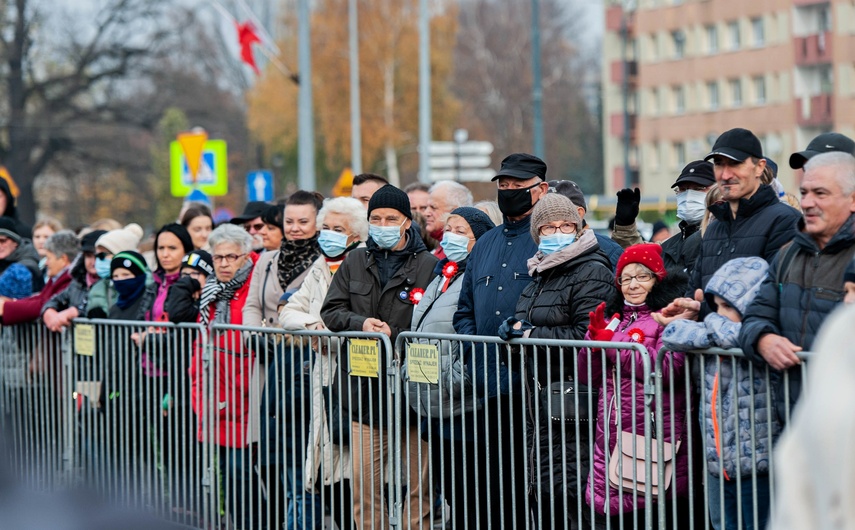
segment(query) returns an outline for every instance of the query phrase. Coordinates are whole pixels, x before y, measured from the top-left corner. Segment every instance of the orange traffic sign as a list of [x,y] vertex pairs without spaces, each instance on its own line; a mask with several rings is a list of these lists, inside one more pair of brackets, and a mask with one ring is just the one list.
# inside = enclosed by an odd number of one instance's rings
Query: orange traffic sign
[[341,173],[338,179],[332,189],[332,195],[335,197],[347,197],[351,196],[354,175],[351,168],[345,168]]
[[178,134],[177,139],[184,153],[185,157],[193,182],[197,179],[202,158],[203,149],[208,139],[207,133],[201,129],[195,129],[192,131]]

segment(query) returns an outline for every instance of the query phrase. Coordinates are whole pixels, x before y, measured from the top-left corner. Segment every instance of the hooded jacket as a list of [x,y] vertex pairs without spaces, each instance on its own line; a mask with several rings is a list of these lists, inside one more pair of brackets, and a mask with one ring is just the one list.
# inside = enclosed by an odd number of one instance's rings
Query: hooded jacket
[[[598,513],[612,515],[644,508],[644,496],[638,496],[625,492],[621,494],[608,484],[606,458],[611,455],[617,443],[617,407],[614,381],[620,386],[619,394],[622,430],[628,432],[643,434],[645,386],[641,351],[627,349],[621,350],[609,349],[593,352],[586,348],[579,352],[577,363],[579,382],[599,389],[592,470],[585,491],[585,499]],[[650,357],[651,371],[660,352],[663,328],[653,319],[652,313],[664,307],[685,290],[686,277],[678,271],[669,271],[665,279],[654,285],[645,303],[639,306],[624,305],[622,295],[618,294],[608,304],[606,314],[618,313],[622,319],[611,341],[618,342],[639,342],[645,346]],[[685,354],[672,352],[661,362],[663,387],[662,400],[663,417],[655,418],[662,425],[665,441],[673,443],[683,439],[688,429],[684,384]],[[677,496],[683,496],[689,491],[688,449],[677,450],[672,487],[676,487]],[[620,378],[613,377],[617,364],[620,364]],[[606,421],[608,417],[608,439],[606,435]],[[672,381],[676,383],[676,389],[669,386]],[[584,340],[592,340],[588,332]],[[610,503],[606,505],[606,489]]]
[[[704,428],[704,449],[709,473],[717,478],[724,471],[726,478],[733,479],[750,475],[753,468],[759,473],[768,473],[773,444],[780,432],[781,426],[764,372],[760,370],[750,371],[749,361],[740,357],[723,356],[718,359],[711,357],[704,357],[704,381],[701,399]],[[706,292],[707,300],[712,305],[713,295],[717,295],[743,315],[754,300],[767,273],[768,265],[761,257],[749,257],[731,260],[715,273],[708,283]],[[728,349],[737,347],[741,323],[732,321],[716,313],[710,313],[703,321],[677,320],[667,326],[663,336],[665,346],[675,351],[696,350],[717,347]],[[745,428],[744,421],[754,414],[754,429]]]
[[[331,331],[361,331],[365,320],[370,317],[379,319],[390,325],[392,345],[400,332],[409,329],[414,305],[411,296],[414,289],[424,290],[433,278],[436,259],[426,248],[415,226],[411,226],[406,234],[408,239],[404,249],[397,251],[381,250],[370,237],[366,249],[356,249],[350,252],[333,277],[321,311],[322,320]],[[378,377],[344,377],[339,382],[342,398],[342,416],[375,427],[388,424],[387,405],[386,368],[389,352],[381,351]],[[350,358],[346,353],[341,359],[343,373],[350,372]],[[381,284],[380,267],[391,272],[391,277],[385,285]],[[349,392],[350,398],[345,397]]]
[[[785,337],[807,352],[812,348],[816,335],[826,318],[843,300],[843,273],[855,254],[855,214],[852,214],[822,250],[809,235],[799,231],[791,244],[783,247],[769,268],[769,275],[762,285],[759,294],[747,311],[739,337],[739,341],[746,356],[762,367],[769,366],[757,349],[758,342],[764,334],[772,333]],[[779,415],[783,418],[784,407],[794,405],[800,395],[802,367],[797,366],[786,371],[789,382],[789,403],[785,402],[785,392],[777,392]]]
[[[735,218],[727,201],[721,201],[710,206],[709,210],[716,219],[708,227],[702,239],[695,267],[690,277],[689,288],[689,297],[698,288],[703,289],[714,273],[726,262],[737,257],[758,256],[770,262],[781,247],[797,234],[797,224],[801,218],[801,214],[793,208],[781,202],[773,189],[768,185],[761,185],[756,193],[748,199],[740,199],[738,208]],[[702,317],[708,312],[708,307],[704,306]]]

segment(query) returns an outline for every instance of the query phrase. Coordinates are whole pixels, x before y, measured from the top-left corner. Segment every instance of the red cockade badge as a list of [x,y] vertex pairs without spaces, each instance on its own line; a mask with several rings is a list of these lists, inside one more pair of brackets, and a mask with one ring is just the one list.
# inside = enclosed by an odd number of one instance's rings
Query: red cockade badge
[[414,288],[410,293],[409,300],[414,304],[418,304],[423,297],[425,290],[420,288]]
[[455,261],[450,261],[442,268],[442,274],[445,279],[443,283],[442,292],[446,292],[451,280],[457,273],[459,269],[458,265]]
[[636,343],[642,343],[645,338],[645,334],[641,329],[637,328],[633,328],[629,330],[628,329],[627,333],[632,341]]

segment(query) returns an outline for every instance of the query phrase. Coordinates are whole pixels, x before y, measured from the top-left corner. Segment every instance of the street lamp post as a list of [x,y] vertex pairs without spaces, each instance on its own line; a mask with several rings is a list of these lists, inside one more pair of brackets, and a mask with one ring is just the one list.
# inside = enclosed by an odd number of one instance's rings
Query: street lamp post
[[460,183],[461,177],[461,147],[468,139],[468,131],[465,129],[456,129],[453,134],[453,138],[455,143],[455,180]]

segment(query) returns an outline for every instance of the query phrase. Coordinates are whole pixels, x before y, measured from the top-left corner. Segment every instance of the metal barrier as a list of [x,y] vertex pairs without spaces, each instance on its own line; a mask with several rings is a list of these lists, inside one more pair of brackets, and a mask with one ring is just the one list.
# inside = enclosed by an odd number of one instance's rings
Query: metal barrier
[[[38,324],[0,328],[0,430],[10,442],[5,459],[30,487],[44,490],[81,483],[120,503],[150,511],[189,527],[276,528],[289,523],[297,527],[418,529],[444,524],[446,528],[710,528],[711,519],[763,522],[766,485],[773,499],[773,462],[757,454],[773,446],[798,389],[787,376],[746,363],[738,351],[722,350],[676,354],[664,350],[653,358],[640,344],[524,339],[504,342],[495,337],[401,333],[394,349],[385,335],[318,331],[286,332],[278,329],[215,325],[209,333],[197,326],[78,319],[71,330],[56,335]],[[749,436],[729,457],[719,458],[720,446],[706,444],[713,423],[720,434],[730,425]],[[733,384],[715,394],[702,383],[706,374],[730,373],[751,382],[745,395]],[[724,505],[724,494],[749,497],[749,504]],[[784,408],[764,406],[763,388]],[[613,348],[629,351],[618,363]]]
[[[660,498],[660,507],[668,500],[668,509],[659,510],[658,528],[666,528],[667,522],[678,517],[677,508],[688,510],[689,516],[684,528],[723,528],[727,526],[765,528],[775,500],[775,475],[773,449],[785,425],[789,423],[793,405],[802,389],[806,368],[804,361],[796,371],[777,372],[768,366],[760,367],[747,359],[741,350],[710,349],[685,353],[691,369],[685,371],[681,379],[661,369],[661,355],[655,361],[656,395],[661,397],[664,389],[678,386],[689,396],[687,414],[692,420],[686,438],[679,451],[685,451],[688,462],[689,496],[681,502],[673,494],[667,499]],[[661,447],[663,433],[675,428],[673,424],[657,424],[655,443]],[[803,361],[810,358],[811,352],[798,352]],[[657,415],[663,402],[657,399]]]

